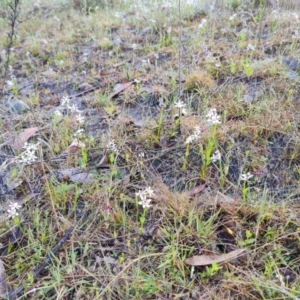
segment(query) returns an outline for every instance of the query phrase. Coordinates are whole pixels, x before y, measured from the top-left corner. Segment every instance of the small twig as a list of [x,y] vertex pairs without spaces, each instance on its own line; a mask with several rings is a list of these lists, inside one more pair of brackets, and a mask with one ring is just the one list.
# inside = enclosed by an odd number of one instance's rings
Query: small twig
[[[65,234],[45,260],[35,271],[31,272],[31,276],[32,276],[34,280],[45,268],[51,261],[52,259],[56,254],[60,248],[65,242],[68,238],[72,232],[74,228],[72,225],[66,232]],[[24,286],[25,285],[21,284],[12,292],[8,294],[8,299],[12,300],[16,298],[17,294],[24,290]]]
[[142,259],[151,257],[160,256],[164,255],[164,253],[150,253],[152,254],[147,254],[137,258],[131,261],[115,276],[105,287],[101,292],[99,296],[100,297],[102,297],[105,293],[105,292],[111,288],[111,287],[122,275],[130,266]]
[[179,82],[178,91],[178,100],[180,100],[182,91],[181,73],[181,59],[182,53],[181,49],[182,45],[182,19],[181,6],[181,2],[182,1],[178,0],[178,4],[179,22],[180,22],[179,27],[179,38],[178,55],[178,78]]

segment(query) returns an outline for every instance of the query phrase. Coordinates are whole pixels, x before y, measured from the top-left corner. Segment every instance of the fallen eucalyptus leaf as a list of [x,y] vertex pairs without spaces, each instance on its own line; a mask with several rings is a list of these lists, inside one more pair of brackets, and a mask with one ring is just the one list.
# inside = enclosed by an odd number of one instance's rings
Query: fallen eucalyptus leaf
[[28,140],[31,137],[38,131],[39,131],[39,128],[37,127],[31,127],[33,128],[28,128],[26,129],[21,133],[19,135],[13,142],[11,145],[11,147],[15,150],[20,150]]
[[237,249],[233,251],[226,254],[220,255],[207,255],[193,256],[189,258],[187,258],[184,262],[185,264],[193,266],[205,266],[210,265],[213,263],[220,263],[231,260],[237,257],[245,251],[247,249]]

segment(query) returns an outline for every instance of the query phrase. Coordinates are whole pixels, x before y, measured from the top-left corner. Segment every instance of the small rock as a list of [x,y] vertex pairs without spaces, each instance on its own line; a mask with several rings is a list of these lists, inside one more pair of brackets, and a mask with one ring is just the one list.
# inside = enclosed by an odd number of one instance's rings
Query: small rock
[[253,102],[255,98],[255,96],[249,94],[245,94],[243,98],[244,102],[246,102],[248,104]]
[[144,36],[150,32],[152,31],[152,27],[150,26],[144,28],[140,31],[139,35],[141,36]]
[[295,71],[300,71],[300,64],[297,60],[290,58],[285,58],[287,59],[283,59],[283,62],[290,70]]
[[22,114],[29,110],[30,110],[30,108],[27,104],[20,100],[12,100],[7,103],[7,105],[8,109],[13,113],[21,115]]

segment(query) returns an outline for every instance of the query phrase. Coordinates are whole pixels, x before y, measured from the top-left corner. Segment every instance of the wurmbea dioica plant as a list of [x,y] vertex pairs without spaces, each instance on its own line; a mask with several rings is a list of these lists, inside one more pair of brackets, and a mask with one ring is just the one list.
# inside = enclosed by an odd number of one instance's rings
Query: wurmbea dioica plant
[[216,150],[211,157],[212,164],[213,162],[215,165],[218,161],[218,167],[220,174],[220,186],[222,187],[224,186],[225,178],[224,174],[223,169],[221,158],[221,154],[219,150]]
[[220,118],[215,108],[211,108],[208,112],[206,116],[206,123],[207,125],[210,129],[210,133],[208,141],[205,147],[205,149],[201,143],[200,147],[200,151],[202,158],[202,165],[200,173],[201,178],[204,179],[206,174],[207,168],[211,163],[212,161],[212,154],[215,148],[216,142],[216,135],[217,125],[221,123]]
[[189,155],[190,142],[191,143],[195,141],[200,139],[201,137],[201,130],[200,126],[196,126],[195,125],[193,134],[189,136],[188,137],[185,142],[186,148],[184,159],[184,162],[182,168],[184,170],[186,169],[188,157]]
[[201,143],[200,145],[200,152],[202,159],[202,166],[200,171],[200,175],[203,180],[206,174],[207,168],[212,162],[215,163],[219,160],[219,167],[222,179],[223,175],[221,161],[221,154],[219,150],[217,150],[213,153],[216,143],[216,135],[217,125],[221,123],[220,118],[215,108],[209,110],[206,116],[206,129],[203,125],[203,128],[198,125],[194,127],[194,132],[189,136],[187,138],[185,142],[186,148],[183,166],[182,169],[186,169],[187,162],[189,154],[189,148],[191,143],[198,140],[202,137],[202,133],[207,129],[210,130],[210,134],[207,145],[206,144],[205,149]]
[[247,191],[248,193],[249,188],[247,188],[247,183],[253,176],[249,171],[248,173],[242,174],[240,176],[240,181],[243,181],[242,190],[242,196],[244,201],[246,201],[247,195]]
[[[147,187],[145,190],[137,192],[136,194],[137,204],[142,206],[143,208],[143,212],[141,216],[140,217],[140,226],[141,224],[140,230],[142,234],[144,231],[144,226],[146,217],[147,209],[151,207],[151,205],[150,204],[154,195],[154,192],[151,187]],[[141,201],[138,201],[139,200]]]
[[157,139],[159,142],[162,132],[163,122],[164,110],[165,106],[163,98],[160,98],[159,101],[160,113],[158,122]]
[[[109,162],[112,176],[117,174],[117,170],[116,169],[114,166],[115,166],[116,159],[119,153],[120,152],[115,143],[114,140],[110,140],[106,147],[107,151],[109,152],[108,157]],[[115,156],[116,154],[116,158]]]
[[174,107],[179,109],[179,113],[174,116],[175,118],[175,123],[173,131],[170,137],[170,139],[176,136],[180,130],[180,124],[182,115],[185,115],[186,113],[186,105],[183,101],[179,100],[174,104]]
[[86,167],[87,161],[88,160],[87,155],[87,151],[85,145],[82,141],[85,137],[85,130],[80,126],[83,126],[85,122],[85,118],[81,114],[76,104],[72,103],[71,102],[69,97],[68,96],[64,96],[61,101],[61,105],[67,108],[68,112],[72,113],[70,114],[76,116],[76,121],[78,122],[79,128],[74,134],[75,139],[73,141],[71,145],[72,146],[73,145],[79,147],[81,150],[82,158],[81,163],[80,163],[82,167]]
[[[20,163],[25,165],[29,165],[37,160],[37,157],[35,153],[38,149],[38,147],[39,143],[35,144],[26,142],[23,147],[23,149],[25,149],[19,156],[16,160],[17,163]],[[9,218],[14,218],[15,222],[19,224],[18,214],[19,216],[18,211],[21,207],[19,204],[12,202],[9,204],[9,208],[7,211]]]

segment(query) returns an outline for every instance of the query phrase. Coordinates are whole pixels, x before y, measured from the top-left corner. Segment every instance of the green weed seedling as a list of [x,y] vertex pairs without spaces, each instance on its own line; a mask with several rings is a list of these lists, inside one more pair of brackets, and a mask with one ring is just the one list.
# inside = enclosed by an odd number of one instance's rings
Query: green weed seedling
[[256,240],[253,236],[253,233],[251,231],[247,230],[246,231],[246,239],[243,241],[239,241],[239,244],[241,247],[253,244],[253,242],[254,244]]
[[212,267],[209,267],[207,266],[205,271],[202,273],[200,275],[201,278],[210,278],[215,276],[218,272],[218,271],[222,269],[224,267],[219,266],[216,262],[213,262],[211,266]]

